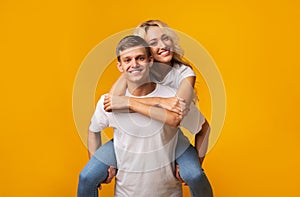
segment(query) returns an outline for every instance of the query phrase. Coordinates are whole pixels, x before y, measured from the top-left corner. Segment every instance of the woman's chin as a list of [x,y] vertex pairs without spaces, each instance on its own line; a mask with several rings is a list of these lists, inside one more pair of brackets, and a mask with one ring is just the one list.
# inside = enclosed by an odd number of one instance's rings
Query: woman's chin
[[172,58],[172,56],[168,56],[166,57],[160,57],[156,58],[156,62],[157,61],[161,63],[168,64],[168,66],[171,62]]

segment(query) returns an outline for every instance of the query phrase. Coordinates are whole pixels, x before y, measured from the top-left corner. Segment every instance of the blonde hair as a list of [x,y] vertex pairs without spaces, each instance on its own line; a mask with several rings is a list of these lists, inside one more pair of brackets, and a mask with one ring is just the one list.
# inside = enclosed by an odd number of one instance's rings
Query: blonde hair
[[164,33],[168,36],[169,36],[172,41],[174,48],[173,54],[174,52],[173,58],[172,60],[174,61],[185,65],[191,67],[189,63],[187,61],[183,60],[184,51],[183,50],[179,44],[179,38],[175,32],[175,31],[170,28],[167,24],[159,20],[148,20],[138,25],[133,34],[141,37],[144,39],[145,39],[147,32],[149,28],[155,26],[161,28]]

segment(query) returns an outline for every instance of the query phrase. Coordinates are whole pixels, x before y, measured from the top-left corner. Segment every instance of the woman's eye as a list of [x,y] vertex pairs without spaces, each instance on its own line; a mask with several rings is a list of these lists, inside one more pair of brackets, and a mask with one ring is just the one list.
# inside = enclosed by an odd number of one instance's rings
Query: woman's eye
[[150,42],[149,45],[152,46],[156,46],[157,44],[157,42]]
[[162,40],[167,41],[169,40],[169,36],[165,35],[163,35]]

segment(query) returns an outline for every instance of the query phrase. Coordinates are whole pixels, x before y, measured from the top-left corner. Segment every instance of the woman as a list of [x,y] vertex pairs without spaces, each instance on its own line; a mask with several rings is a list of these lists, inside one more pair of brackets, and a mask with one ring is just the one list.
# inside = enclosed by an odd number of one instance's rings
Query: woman
[[[166,99],[158,98],[137,99],[136,101],[151,105],[161,105],[162,107],[180,114],[182,110],[179,105],[183,105],[183,100],[189,107],[194,95],[193,89],[195,82],[195,75],[187,63],[186,63],[181,59],[182,51],[178,43],[177,35],[163,22],[156,20],[152,20],[143,23],[138,26],[134,34],[138,35],[146,40],[150,47],[152,55],[155,59],[155,63],[152,67],[151,72],[152,80],[155,82],[170,86],[175,89],[177,89],[176,97]],[[183,181],[190,187],[191,195],[195,197],[199,196],[208,197],[212,196],[212,192],[210,184],[201,167],[206,152],[209,130],[209,126],[206,120],[202,116],[202,128],[200,132],[198,132],[195,138],[195,148],[187,142],[187,138],[180,131],[176,151],[176,161],[178,165],[176,177],[183,182]],[[111,94],[119,96],[124,95],[126,86],[121,76],[111,90]],[[96,152],[97,156],[102,158],[107,157],[106,150],[113,151],[113,142],[111,141],[103,146]],[[89,175],[88,173],[92,167],[88,166],[82,172],[80,178],[80,182],[84,182],[83,179],[89,179]],[[105,100],[105,110],[108,111],[112,110],[112,97],[108,96]],[[98,173],[103,175],[97,179],[99,179],[98,183],[102,183],[108,175],[106,171],[104,172]],[[112,158],[107,159],[113,160]]]

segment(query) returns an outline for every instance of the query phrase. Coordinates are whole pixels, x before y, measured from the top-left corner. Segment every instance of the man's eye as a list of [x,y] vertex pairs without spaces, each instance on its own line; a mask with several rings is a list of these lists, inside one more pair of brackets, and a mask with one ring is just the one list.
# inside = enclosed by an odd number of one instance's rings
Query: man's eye
[[129,59],[125,59],[124,62],[126,63],[128,63],[132,60]]
[[145,57],[139,57],[140,62],[141,61],[144,61],[145,59]]

